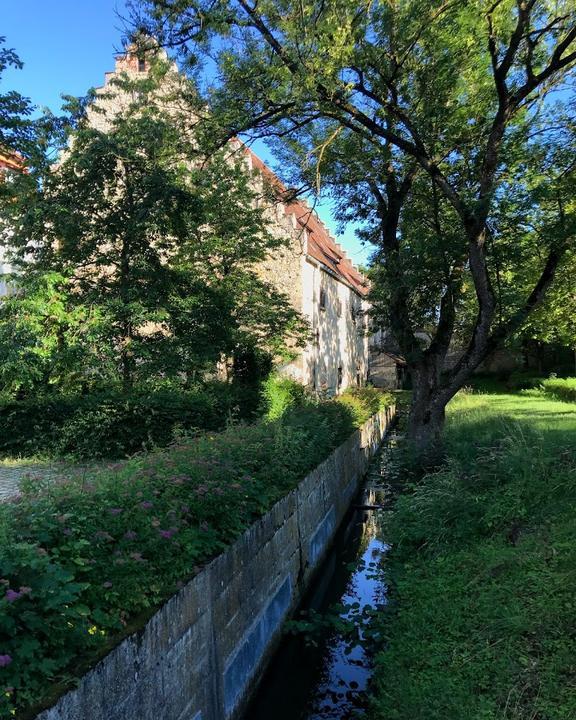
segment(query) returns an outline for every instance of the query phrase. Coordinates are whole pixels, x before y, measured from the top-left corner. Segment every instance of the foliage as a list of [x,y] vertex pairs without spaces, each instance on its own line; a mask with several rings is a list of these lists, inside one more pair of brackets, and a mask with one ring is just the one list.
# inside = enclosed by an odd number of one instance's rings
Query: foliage
[[135,458],[60,484],[29,482],[24,495],[16,502],[0,504],[0,575],[3,591],[0,616],[0,660],[2,667],[0,717],[10,717],[12,711],[37,704],[55,684],[62,688],[69,683],[78,664],[114,642],[128,628],[137,626],[142,613],[149,613],[174,592],[211,557],[220,552],[275,501],[284,495],[353,431],[355,424],[347,406],[336,401],[289,410],[278,422],[268,421],[253,425],[234,425],[221,434],[205,434],[180,441],[166,451]]
[[370,386],[360,388],[349,388],[343,394],[338,397],[338,402],[345,405],[348,408],[357,424],[363,424],[368,418],[393,402],[393,396]]
[[[30,138],[31,125],[29,117],[33,109],[29,100],[13,90],[6,92],[0,93],[0,149],[7,149],[13,151],[26,151]],[[0,78],[8,67],[22,68],[23,64],[14,49],[4,47],[6,38],[0,35]]]
[[384,533],[393,548],[386,565],[392,589],[389,609],[379,616],[376,629],[381,635],[382,648],[376,660],[374,692],[370,717],[391,720],[444,720],[541,717],[547,720],[566,720],[575,715],[573,608],[576,556],[572,538],[575,531],[576,487],[576,412],[533,391],[517,395],[465,393],[449,407],[446,465],[413,485],[399,500]]
[[576,378],[568,378],[562,379],[552,377],[541,382],[541,386],[545,394],[546,394],[556,399],[565,401],[566,402],[576,402]]
[[[189,384],[241,347],[275,356],[301,341],[304,324],[285,296],[253,271],[256,265],[286,241],[269,233],[267,208],[246,169],[243,152],[222,151],[207,158],[192,135],[190,120],[200,109],[194,86],[163,60],[150,57],[151,70],[142,77],[121,76],[107,84],[106,93],[79,105],[68,119],[69,133],[61,133],[62,122],[54,120],[52,140],[64,142],[57,165],[44,164],[14,178],[10,184],[11,200],[3,205],[1,219],[13,262],[18,265],[18,292],[0,317],[0,339],[5,338],[3,350],[12,359],[6,371],[5,390],[80,390],[104,380],[122,385],[124,392],[167,378]],[[56,307],[46,308],[46,291],[57,291]],[[50,125],[48,118],[38,131],[38,143]],[[8,347],[14,337],[18,342],[14,352]]]
[[286,413],[286,411],[295,407],[299,407],[312,402],[311,396],[307,395],[306,388],[301,384],[289,378],[276,374],[271,374],[264,382],[262,388],[262,392],[265,409],[265,414],[268,419],[272,421],[276,420]]
[[87,396],[65,395],[38,397],[22,401],[7,401],[0,405],[0,455],[83,458],[119,458],[148,449],[169,445],[179,435],[197,430],[220,430],[232,419],[253,419],[258,403],[258,389],[237,384],[213,383],[205,384],[187,392],[170,390],[126,394],[110,392],[93,393]]
[[11,396],[34,393],[37,388],[58,387],[64,392],[106,381],[106,365],[102,357],[103,319],[97,308],[76,303],[71,295],[72,285],[70,278],[56,272],[47,272],[39,275],[31,273],[18,279],[18,289],[0,302],[0,387],[4,395]]
[[[298,3],[270,0],[252,3],[241,0],[133,0],[135,22],[174,47],[199,72],[205,67],[215,140],[240,132],[268,139],[293,166],[292,185],[318,192],[322,184],[329,190],[343,220],[359,223],[361,238],[375,244],[372,298],[380,321],[389,324],[412,375],[414,388],[409,433],[423,444],[435,441],[442,426],[447,402],[494,349],[516,332],[542,301],[565,254],[573,244],[576,214],[573,196],[575,135],[573,81],[576,58],[576,16],[573,0],[428,1],[304,0]],[[464,342],[464,356],[448,373],[441,372],[454,333]],[[432,341],[424,348],[417,337],[421,325],[432,332]]]

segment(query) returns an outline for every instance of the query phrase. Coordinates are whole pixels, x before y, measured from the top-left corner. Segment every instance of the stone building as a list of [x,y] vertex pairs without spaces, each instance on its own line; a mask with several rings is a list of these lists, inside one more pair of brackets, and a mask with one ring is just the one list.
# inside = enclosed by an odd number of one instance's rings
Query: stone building
[[[295,359],[281,367],[281,371],[318,392],[334,394],[352,385],[365,385],[368,372],[367,301],[367,283],[310,207],[301,199],[282,203],[287,194],[286,189],[274,174],[253,152],[236,140],[230,144],[231,153],[244,153],[247,171],[252,173],[256,187],[271,186],[277,190],[278,201],[264,200],[268,193],[258,193],[267,204],[266,211],[272,233],[287,240],[286,245],[276,250],[254,270],[288,296],[294,308],[308,320],[312,338],[304,349],[299,349]],[[105,73],[105,86],[96,89],[96,107],[89,111],[89,121],[96,128],[106,132],[113,114],[129,106],[132,98],[114,81],[124,74],[135,78],[147,72],[149,67],[145,56],[130,51],[116,58],[115,71]],[[174,64],[167,76],[167,90],[178,82],[179,72]]]
[[[275,251],[257,271],[265,273],[267,279],[288,296],[294,308],[306,318],[310,326],[311,340],[292,362],[282,367],[282,371],[318,392],[334,394],[350,386],[365,385],[368,374],[368,325],[367,281],[347,257],[343,249],[330,234],[313,210],[302,200],[294,200],[284,203],[279,200],[270,207],[270,220],[275,230],[288,239],[286,247]],[[279,198],[287,196],[287,190],[269,168],[249,149],[243,148],[247,161],[248,169],[254,173],[255,182],[266,182],[277,189]]]
[[[23,160],[19,155],[11,151],[0,149],[0,182],[4,182],[11,173],[17,172],[21,172],[23,168]],[[14,271],[7,260],[5,250],[0,242],[0,297],[9,294],[9,285],[6,281],[6,276]]]

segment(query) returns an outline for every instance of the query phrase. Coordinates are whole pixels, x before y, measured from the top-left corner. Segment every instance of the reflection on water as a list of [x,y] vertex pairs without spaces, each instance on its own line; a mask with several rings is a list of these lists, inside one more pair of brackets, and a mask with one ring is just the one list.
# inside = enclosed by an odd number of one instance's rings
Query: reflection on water
[[[309,644],[303,634],[286,636],[263,678],[256,696],[244,716],[244,720],[346,720],[361,715],[365,691],[371,675],[370,662],[363,644],[368,613],[386,603],[386,590],[381,571],[383,557],[388,548],[381,536],[380,524],[392,497],[394,481],[387,475],[388,457],[395,440],[391,438],[371,467],[366,488],[356,502],[358,507],[338,533],[332,550],[311,589],[302,604],[300,617],[318,613],[320,618],[330,617],[332,608],[341,606],[336,618],[353,621],[355,633],[340,633],[339,623],[321,623],[322,633],[313,635],[316,644]],[[382,510],[366,510],[362,508],[376,505],[382,506]]]
[[341,601],[344,606],[354,606],[341,614],[344,619],[357,619],[359,626],[359,640],[352,643],[344,636],[336,634],[328,639],[320,678],[314,690],[310,705],[303,716],[310,720],[320,720],[324,718],[336,718],[340,720],[351,717],[353,712],[359,708],[371,674],[370,663],[363,645],[364,633],[362,627],[362,619],[367,611],[372,610],[385,602],[385,585],[375,571],[388,547],[380,540],[372,538],[368,542],[361,556],[358,569],[354,571]]

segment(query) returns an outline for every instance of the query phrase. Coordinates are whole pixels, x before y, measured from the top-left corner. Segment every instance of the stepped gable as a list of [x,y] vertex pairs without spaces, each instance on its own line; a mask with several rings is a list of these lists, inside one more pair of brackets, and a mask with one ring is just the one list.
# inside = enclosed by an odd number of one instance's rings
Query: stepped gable
[[[286,215],[294,215],[298,224],[307,231],[308,235],[307,251],[309,256],[321,263],[326,267],[342,281],[349,286],[361,296],[367,295],[369,287],[366,278],[357,270],[344,251],[331,236],[329,232],[313,210],[303,200],[294,200],[284,205]],[[245,152],[250,157],[253,169],[258,170],[273,187],[277,188],[280,193],[286,193],[287,189],[277,176],[255,153],[245,146]]]

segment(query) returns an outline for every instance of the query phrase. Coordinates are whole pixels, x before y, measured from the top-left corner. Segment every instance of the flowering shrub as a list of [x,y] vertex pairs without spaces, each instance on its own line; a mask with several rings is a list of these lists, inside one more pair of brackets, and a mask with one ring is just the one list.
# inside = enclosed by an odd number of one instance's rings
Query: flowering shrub
[[47,689],[55,685],[63,689],[72,681],[74,670],[104,650],[139,623],[206,563],[223,549],[347,437],[357,424],[347,402],[333,401],[293,409],[276,422],[232,426],[223,433],[208,434],[172,445],[169,449],[108,466],[104,471],[38,490],[31,482],[17,501],[0,505],[0,717],[6,718],[46,697]]

